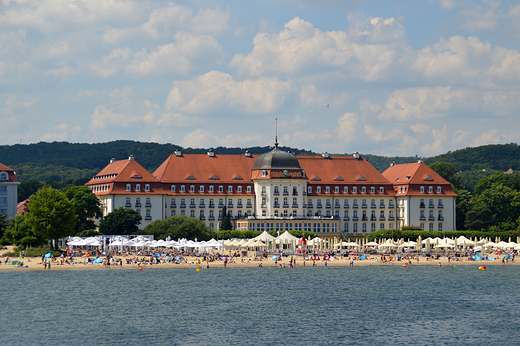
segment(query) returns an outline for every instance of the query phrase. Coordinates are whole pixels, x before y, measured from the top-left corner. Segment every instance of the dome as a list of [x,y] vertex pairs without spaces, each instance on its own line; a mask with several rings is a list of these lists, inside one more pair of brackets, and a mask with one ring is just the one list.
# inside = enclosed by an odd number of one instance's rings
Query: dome
[[265,169],[268,170],[272,169],[281,170],[300,170],[302,169],[295,155],[281,150],[276,146],[273,150],[258,157],[255,162],[252,170],[261,170]]

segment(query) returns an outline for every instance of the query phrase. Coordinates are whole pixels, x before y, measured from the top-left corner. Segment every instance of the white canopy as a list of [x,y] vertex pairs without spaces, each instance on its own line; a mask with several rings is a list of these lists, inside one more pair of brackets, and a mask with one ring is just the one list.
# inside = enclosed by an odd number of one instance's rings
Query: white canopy
[[268,241],[272,241],[276,238],[265,231],[264,230],[261,234],[254,238],[253,239],[257,241],[261,241],[265,242]]
[[286,231],[275,239],[280,240],[285,240],[290,242],[293,241],[301,239],[299,238],[294,236],[287,231]]

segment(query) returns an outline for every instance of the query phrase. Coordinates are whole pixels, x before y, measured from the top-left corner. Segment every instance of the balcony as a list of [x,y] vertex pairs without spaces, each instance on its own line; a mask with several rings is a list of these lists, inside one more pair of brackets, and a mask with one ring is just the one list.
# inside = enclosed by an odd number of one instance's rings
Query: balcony
[[425,216],[420,216],[420,220],[423,221],[427,220],[426,219]]
[[351,219],[354,221],[358,221],[360,219],[356,216],[355,216]]
[[284,191],[283,194],[284,196],[288,196],[290,194],[286,191]]
[[339,204],[335,204],[335,209],[340,209],[340,205]]
[[388,221],[394,221],[394,217],[393,216],[389,216],[388,219]]
[[435,207],[433,203],[431,204],[429,204],[429,208],[433,208],[432,209]]
[[344,204],[344,208],[346,209],[350,208],[349,204],[347,203],[348,204]]
[[136,203],[135,207],[138,208],[142,207],[142,206],[140,202],[136,202]]
[[223,203],[219,203],[218,208],[223,208],[224,206],[224,204]]
[[266,208],[267,206],[265,203],[263,204],[261,204],[261,208]]
[[362,208],[366,209],[368,207],[366,206],[368,205],[364,204],[363,203]]
[[313,208],[313,204],[312,203],[308,203],[308,206],[307,207],[311,209]]
[[331,208],[331,204],[326,204],[326,208],[330,209]]
[[277,203],[274,203],[274,207],[273,205],[274,208],[278,208],[281,206]]
[[438,204],[437,208],[443,208],[443,204]]
[[210,215],[208,219],[208,220],[213,221],[215,220],[214,216],[212,216]]
[[215,206],[215,204],[213,203],[209,203],[209,208],[214,208]]
[[190,204],[190,208],[196,208],[196,206],[193,202],[193,204]]
[[278,196],[279,195],[279,191],[275,191],[273,194],[273,195]]
[[383,203],[381,204],[380,204],[379,208],[382,209],[384,209],[386,207],[384,203]]
[[229,209],[233,208],[233,203],[228,203],[227,209],[228,208]]
[[317,208],[322,208],[322,204],[317,204]]
[[371,204],[371,208],[373,209],[377,208],[376,205],[377,204]]
[[347,216],[345,216],[344,219],[344,221],[348,221],[351,219]]
[[132,207],[130,202],[127,202],[125,205],[126,208],[131,208]]
[[292,204],[292,208],[298,208],[298,204]]
[[205,216],[200,216],[200,220],[205,220]]
[[266,192],[262,191],[261,194],[261,196],[265,196],[266,194]]
[[186,204],[185,203],[181,203],[180,206],[180,208],[186,208]]
[[375,216],[371,216],[371,219],[369,220],[373,221],[377,221],[377,218]]
[[[380,216],[379,220],[381,221],[385,221],[385,217],[384,216]],[[389,219],[390,219],[390,218],[389,217]]]
[[357,209],[358,208],[358,204],[353,204],[353,208]]
[[367,216],[362,216],[362,221],[367,221],[368,220]]
[[247,205],[246,203],[246,208],[251,209],[252,208],[252,204],[248,203]]
[[431,221],[435,221],[435,218],[433,216],[429,216],[428,220]]
[[438,216],[438,221],[444,221],[444,220],[443,216]]
[[283,208],[289,208],[289,204],[283,204]]
[[298,192],[297,191],[293,191],[292,196],[298,196]]
[[171,203],[170,206],[170,208],[176,208],[176,204],[175,203]]
[[420,208],[425,208],[425,204],[424,203],[420,203]]
[[395,207],[393,204],[389,204],[389,208],[392,209],[396,208]]
[[243,208],[243,205],[241,204],[237,204],[237,208]]
[[199,206],[199,208],[205,208],[205,204],[204,203],[200,203]]
[[148,221],[152,220],[152,217],[150,215],[146,215],[148,216],[145,216],[145,220]]

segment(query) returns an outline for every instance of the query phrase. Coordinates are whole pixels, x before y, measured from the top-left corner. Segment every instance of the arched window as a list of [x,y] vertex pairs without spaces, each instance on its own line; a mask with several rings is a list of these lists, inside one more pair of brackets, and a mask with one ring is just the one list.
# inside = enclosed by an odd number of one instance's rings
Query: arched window
[[151,185],[147,184],[145,186],[145,191],[150,191],[150,186]]
[[433,193],[433,186],[429,186],[428,191],[430,192],[428,193]]
[[6,172],[1,172],[0,175],[0,181],[7,181],[9,178],[8,173]]

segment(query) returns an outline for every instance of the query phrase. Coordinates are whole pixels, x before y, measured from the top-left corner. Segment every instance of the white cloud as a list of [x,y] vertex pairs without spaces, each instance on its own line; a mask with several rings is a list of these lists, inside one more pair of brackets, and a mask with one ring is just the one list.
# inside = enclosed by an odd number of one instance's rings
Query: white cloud
[[364,124],[365,133],[369,140],[375,142],[390,141],[394,141],[399,139],[403,132],[398,128],[389,128],[377,127],[373,125],[369,124]]
[[230,12],[223,12],[221,9],[201,8],[191,21],[190,23],[191,31],[199,33],[216,34],[220,34],[228,29],[228,23],[231,15]]
[[[424,144],[421,148],[421,153],[425,156],[433,156],[444,152],[443,144],[446,143],[448,138],[447,127],[445,124],[441,130],[432,129],[431,137],[435,140],[431,143]],[[426,140],[422,137],[423,142]]]
[[500,142],[500,138],[499,131],[498,129],[492,129],[487,132],[482,133],[474,137],[473,141],[472,142],[472,146],[479,146],[489,144],[495,144]]
[[453,143],[461,146],[467,144],[470,138],[471,134],[469,131],[463,130],[457,130],[453,133],[452,137],[452,141]]
[[430,119],[433,117],[440,117],[444,116],[455,107],[460,107],[465,105],[468,96],[466,92],[462,90],[452,90],[451,87],[438,87],[434,88],[414,88],[402,90],[397,90],[389,96],[385,103],[383,111],[377,116],[382,120],[395,120],[404,121],[416,119]]
[[416,133],[421,134],[425,133],[431,129],[431,126],[423,123],[416,123],[415,125],[411,125],[410,128]]
[[313,84],[308,84],[310,85],[302,86],[300,94],[300,103],[305,107],[314,107],[321,108],[325,110],[326,107],[330,108],[330,107],[334,108],[335,106],[347,104],[351,98],[348,94],[344,93],[334,94],[327,92],[322,91],[318,91],[317,87]]
[[163,113],[157,121],[157,124],[161,126],[172,126],[185,127],[197,125],[201,123],[201,119],[195,116],[188,116],[178,113],[170,112],[166,112],[168,113]]
[[81,130],[82,129],[78,126],[71,126],[67,124],[63,123],[62,123],[55,126],[54,125],[54,129],[58,131],[56,132],[43,134],[40,138],[40,141],[44,141],[48,142],[55,141],[64,141],[68,139],[70,134],[78,134]]
[[348,143],[355,139],[359,130],[359,118],[358,114],[354,113],[346,113],[338,119],[338,127],[336,128],[337,140],[343,143]]
[[19,112],[23,109],[30,109],[34,107],[34,106],[39,100],[35,98],[27,101],[18,101],[18,97],[17,96],[9,95],[5,101],[5,107],[1,108],[0,107],[0,112],[8,116],[15,114]]
[[460,11],[458,15],[462,28],[472,32],[481,31],[489,31],[495,29],[498,21],[502,15],[499,11],[500,11],[501,0],[485,0],[480,4],[473,2],[468,2]]
[[246,113],[257,114],[273,112],[281,106],[290,92],[294,89],[289,82],[282,82],[275,78],[260,78],[255,80],[249,79],[241,81],[235,81],[231,75],[216,71],[211,71],[194,79],[174,82],[174,86],[170,91],[166,103],[167,110],[173,110],[178,112],[192,114],[233,108]]
[[357,42],[358,41],[373,43],[393,42],[407,38],[406,37],[406,32],[404,26],[398,22],[395,18],[365,17],[360,14],[349,14],[348,19],[351,24],[347,34],[354,36]]

